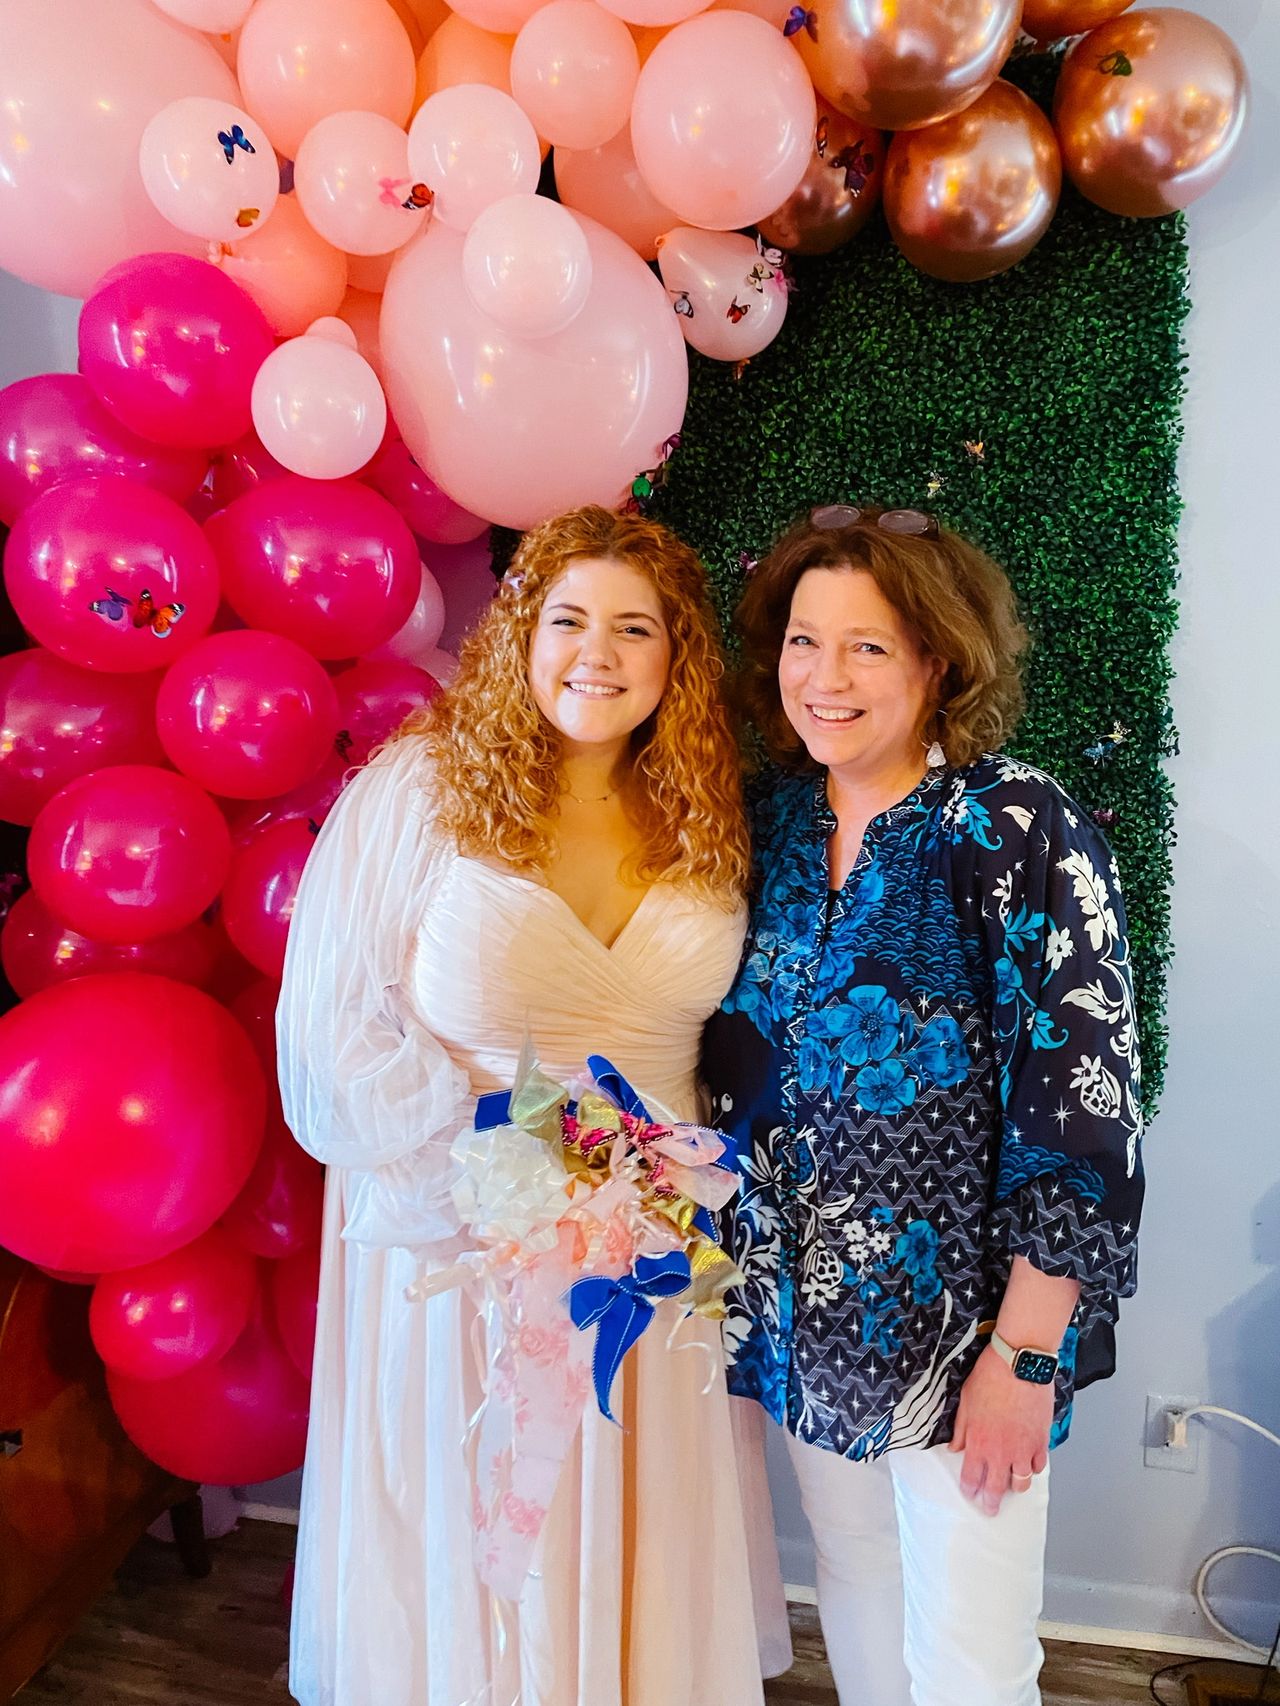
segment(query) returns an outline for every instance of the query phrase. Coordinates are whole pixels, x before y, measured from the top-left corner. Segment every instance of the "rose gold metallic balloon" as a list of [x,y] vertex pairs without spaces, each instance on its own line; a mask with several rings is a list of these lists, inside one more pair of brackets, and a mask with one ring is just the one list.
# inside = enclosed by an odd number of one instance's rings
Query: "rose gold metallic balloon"
[[963,110],[995,79],[1008,55],[1018,30],[1023,0],[811,0],[805,23],[793,36],[819,93],[846,116],[880,129],[913,129]]
[[931,276],[955,282],[972,282],[993,276],[1020,262],[1046,232],[1056,207],[1061,185],[1061,161],[1054,131],[1038,107],[1016,87],[999,79],[964,112],[925,129],[894,136],[889,149],[884,186],[885,209],[892,234],[900,249],[913,264]]
[[758,227],[766,242],[796,254],[815,255],[829,253],[852,238],[865,224],[880,197],[887,141],[879,131],[845,117],[819,96],[814,147],[806,173],[796,191]]
[[1249,82],[1242,58],[1233,41],[1212,21],[1178,8],[1160,7],[1128,13],[1085,36],[1065,58],[1055,97],[1054,118],[1068,175],[1086,197],[1112,213],[1152,218],[1187,206],[1214,185],[1226,170],[1244,129]]
[[1133,0],[1024,0],[1022,29],[1038,41],[1055,40],[1092,30],[1116,17],[1133,4]]

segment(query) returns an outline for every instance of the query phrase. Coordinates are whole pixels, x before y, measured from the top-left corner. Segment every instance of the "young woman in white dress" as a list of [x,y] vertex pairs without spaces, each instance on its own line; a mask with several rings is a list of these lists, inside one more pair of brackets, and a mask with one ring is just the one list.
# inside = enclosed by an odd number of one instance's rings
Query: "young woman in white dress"
[[[464,1439],[481,1400],[475,1301],[459,1289],[411,1303],[405,1290],[466,1246],[452,1201],[450,1147],[482,1093],[510,1087],[525,1040],[546,1072],[568,1079],[592,1052],[606,1055],[638,1090],[688,1119],[706,1112],[696,1074],[701,1028],[731,983],[741,950],[748,855],[734,743],[719,695],[721,663],[701,566],[693,553],[657,524],[588,507],[528,535],[501,595],[464,649],[457,681],[350,783],[320,835],[297,898],[277,1022],[285,1115],[300,1144],[329,1165],[318,1329],[293,1616],[290,1689],[303,1706],[752,1706],[763,1700],[742,1501],[717,1324],[690,1318],[676,1341],[705,1351],[666,1348],[676,1306],[667,1303],[628,1359],[613,1396],[617,1427],[589,1404],[516,1605],[495,1603],[473,1569],[471,1491]],[[786,1667],[780,1584],[768,1595],[770,1670]]]

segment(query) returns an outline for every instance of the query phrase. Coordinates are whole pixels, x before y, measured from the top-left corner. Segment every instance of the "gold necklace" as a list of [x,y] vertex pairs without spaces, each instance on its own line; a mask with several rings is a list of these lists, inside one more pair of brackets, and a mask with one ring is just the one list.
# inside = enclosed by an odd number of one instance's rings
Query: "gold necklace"
[[582,798],[566,790],[566,797],[578,804],[592,804],[605,803],[612,798],[619,791],[615,788],[602,797]]

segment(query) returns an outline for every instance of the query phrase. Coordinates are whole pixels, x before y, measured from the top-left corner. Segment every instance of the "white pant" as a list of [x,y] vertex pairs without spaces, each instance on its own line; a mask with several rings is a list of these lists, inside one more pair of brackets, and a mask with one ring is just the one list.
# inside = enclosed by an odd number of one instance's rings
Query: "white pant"
[[959,1488],[963,1456],[944,1447],[896,1450],[873,1462],[857,1463],[786,1435],[816,1547],[819,1612],[840,1706],[1039,1706],[1038,1678],[1043,1652],[1035,1631],[1042,1604],[1049,1469],[1036,1476],[1027,1493],[1006,1495],[996,1518],[988,1517]]

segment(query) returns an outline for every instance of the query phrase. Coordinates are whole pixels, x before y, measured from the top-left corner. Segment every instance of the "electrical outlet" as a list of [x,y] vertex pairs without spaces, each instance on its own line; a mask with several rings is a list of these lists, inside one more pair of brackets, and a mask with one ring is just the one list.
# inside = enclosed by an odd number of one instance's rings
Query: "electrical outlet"
[[1148,1394],[1146,1404],[1146,1419],[1144,1437],[1144,1465],[1149,1468],[1195,1473],[1198,1469],[1200,1429],[1195,1420],[1186,1425],[1186,1445],[1179,1448],[1167,1445],[1168,1413],[1172,1410],[1186,1410],[1195,1406],[1200,1400]]

